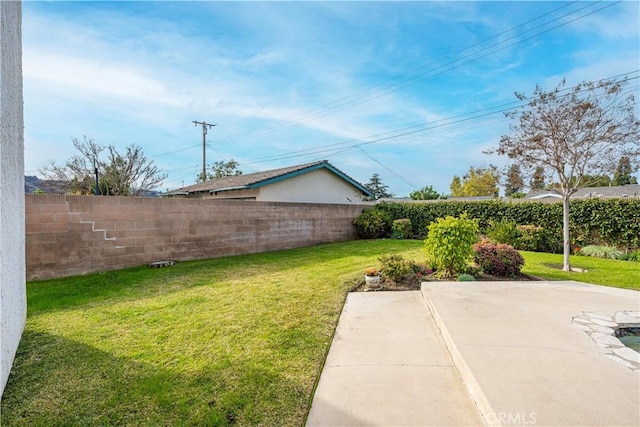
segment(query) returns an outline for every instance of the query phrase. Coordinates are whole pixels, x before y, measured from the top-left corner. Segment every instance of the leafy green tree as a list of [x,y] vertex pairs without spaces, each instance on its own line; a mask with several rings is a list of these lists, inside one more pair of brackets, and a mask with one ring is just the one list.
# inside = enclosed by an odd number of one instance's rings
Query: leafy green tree
[[414,191],[410,193],[410,198],[413,200],[434,200],[440,198],[440,194],[436,191],[435,191],[431,185],[422,188]]
[[202,182],[229,176],[237,176],[242,175],[242,171],[238,169],[239,163],[232,159],[227,162],[221,161],[214,162],[211,166],[209,171],[207,172],[207,176],[203,178],[202,172],[197,175],[196,182]]
[[[80,154],[72,156],[62,167],[52,162],[45,168],[41,169],[41,173],[48,179],[67,182],[67,191],[73,194],[95,194],[95,169],[98,170],[100,195],[137,196],[143,195],[157,187],[166,179],[167,175],[160,172],[154,162],[146,157],[141,147],[134,144],[127,146],[124,153],[119,152],[113,145],[103,146],[98,144],[91,138],[84,136],[82,141],[76,138],[72,138],[72,143]],[[106,158],[101,154],[106,151],[108,153]]]
[[612,184],[617,186],[631,184],[637,184],[638,182],[637,178],[631,175],[634,171],[630,160],[628,156],[622,156],[619,161],[615,171],[613,180]]
[[368,183],[364,184],[365,189],[366,188],[374,194],[376,200],[382,198],[392,198],[395,194],[388,192],[388,186],[383,184],[382,181],[377,173],[374,173],[370,179]]
[[530,182],[530,187],[533,191],[533,189],[544,189],[546,185],[546,180],[544,168],[543,166],[537,166],[534,170]]
[[450,186],[452,197],[463,197],[488,196],[497,197],[499,193],[498,185],[499,181],[499,176],[496,167],[492,165],[488,168],[477,168],[471,167],[466,175],[460,180],[459,176],[454,176]]
[[505,197],[512,197],[514,194],[521,193],[524,188],[524,181],[522,177],[520,166],[515,163],[510,166],[506,174],[505,193]]
[[516,92],[517,100],[525,102],[522,107],[504,114],[512,120],[511,134],[502,136],[497,149],[492,151],[516,160],[526,169],[541,167],[554,172],[560,184],[559,190],[563,201],[563,270],[571,271],[569,256],[571,249],[569,229],[569,208],[570,198],[583,184],[584,176],[608,175],[614,171],[617,159],[624,155],[634,160],[640,156],[640,121],[636,115],[636,103],[632,92],[627,95],[624,89],[629,81],[612,79],[595,82],[584,82],[566,90],[564,80],[554,89],[547,91],[537,85],[531,97]]
[[463,192],[462,187],[462,183],[460,177],[456,175],[455,174],[450,185],[451,195],[453,197],[459,197]]

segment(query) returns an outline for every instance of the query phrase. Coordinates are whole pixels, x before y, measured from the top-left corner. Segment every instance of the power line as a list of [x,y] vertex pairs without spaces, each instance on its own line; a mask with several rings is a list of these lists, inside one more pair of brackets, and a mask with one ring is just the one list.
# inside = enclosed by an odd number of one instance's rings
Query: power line
[[[592,3],[550,20],[544,23],[473,52],[443,64],[435,68],[411,76],[409,72],[364,90],[357,92],[350,96],[324,104],[292,118],[284,119],[289,123],[265,128],[235,135],[237,141],[237,136],[255,137],[298,124],[304,123],[314,119],[327,116],[381,97],[412,85],[443,74],[447,72],[489,56],[571,23],[619,3],[619,1],[604,6],[580,16],[539,32],[516,42],[498,48],[485,54],[474,58],[477,54],[499,46],[507,41],[514,39],[586,9],[598,3]],[[536,20],[553,13],[567,6],[565,5],[518,25],[457,52],[458,53],[464,52]],[[417,68],[413,72],[424,69],[455,55],[450,53],[449,55]],[[379,86],[378,90],[360,95],[362,92],[366,92]],[[472,58],[466,61],[459,62],[467,58]],[[399,79],[401,80],[394,83],[389,83]],[[231,142],[227,140],[222,143]],[[231,135],[227,139],[235,136]]]
[[[531,100],[525,101],[514,101],[441,119],[428,123],[419,124],[380,133],[361,138],[347,140],[323,146],[295,151],[285,155],[275,155],[262,158],[253,161],[242,163],[242,165],[271,162],[285,159],[330,153],[334,154],[338,151],[346,151],[345,145],[355,142],[357,143],[347,147],[347,149],[394,139],[406,136],[422,133],[431,130],[467,122],[471,120],[477,119],[504,112],[527,105]],[[606,78],[600,80],[610,80],[640,72],[640,69]],[[560,96],[568,96],[570,91],[576,88],[576,86],[561,90],[568,93]],[[632,80],[640,78],[636,76],[627,79]],[[584,89],[582,93],[590,89]]]
[[408,185],[413,188],[417,190],[417,186],[416,186],[398,173],[379,161],[361,147],[357,146],[358,149],[376,163]]

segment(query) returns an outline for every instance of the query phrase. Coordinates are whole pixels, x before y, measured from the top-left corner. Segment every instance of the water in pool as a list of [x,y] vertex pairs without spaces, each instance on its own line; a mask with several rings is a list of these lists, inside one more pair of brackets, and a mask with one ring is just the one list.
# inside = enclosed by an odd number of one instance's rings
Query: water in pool
[[620,328],[616,330],[616,337],[626,346],[640,353],[640,326],[636,327]]

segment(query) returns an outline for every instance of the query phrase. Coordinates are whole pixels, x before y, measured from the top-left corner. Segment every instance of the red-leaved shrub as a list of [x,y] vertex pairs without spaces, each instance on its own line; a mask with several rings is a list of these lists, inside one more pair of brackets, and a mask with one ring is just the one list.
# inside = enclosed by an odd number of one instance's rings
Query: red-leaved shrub
[[524,258],[512,246],[505,244],[497,244],[486,239],[474,245],[474,260],[480,269],[487,274],[502,277],[514,277],[519,274],[521,269],[524,264]]

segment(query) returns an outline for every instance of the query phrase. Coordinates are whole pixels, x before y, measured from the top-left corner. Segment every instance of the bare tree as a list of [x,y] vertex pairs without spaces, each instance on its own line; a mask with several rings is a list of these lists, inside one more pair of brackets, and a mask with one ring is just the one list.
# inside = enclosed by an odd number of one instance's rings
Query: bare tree
[[126,147],[126,152],[121,154],[112,146],[108,146],[108,163],[102,165],[103,170],[102,181],[108,195],[135,196],[140,196],[159,186],[168,175],[162,174],[154,164],[144,154],[141,147],[132,144]]
[[637,160],[640,153],[640,123],[634,111],[634,98],[631,92],[625,93],[624,89],[629,81],[613,79],[594,82],[584,82],[572,88],[566,89],[564,79],[554,90],[546,91],[537,85],[531,97],[518,93],[514,94],[521,101],[525,101],[526,105],[504,114],[513,121],[510,126],[511,134],[502,136],[498,148],[490,151],[518,160],[521,167],[529,170],[540,167],[553,172],[558,181],[563,203],[563,223],[564,255],[563,270],[570,271],[569,199],[583,184],[583,178],[588,175],[610,174],[614,171],[618,160],[622,155]]
[[[159,186],[168,175],[160,173],[154,162],[145,156],[141,147],[132,144],[127,147],[125,154],[120,154],[113,145],[103,146],[98,144],[91,138],[84,136],[82,141],[76,138],[72,138],[72,143],[79,153],[68,159],[63,166],[57,165],[53,162],[39,171],[45,178],[68,182],[67,191],[73,194],[93,194],[95,189],[94,168],[98,169],[100,194],[107,195],[137,196],[142,195]],[[101,159],[101,154],[106,150],[108,154],[106,159]]]

